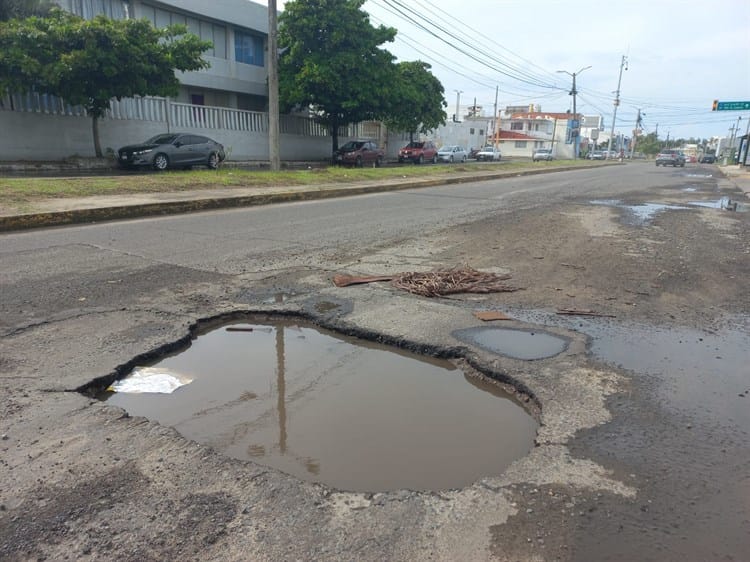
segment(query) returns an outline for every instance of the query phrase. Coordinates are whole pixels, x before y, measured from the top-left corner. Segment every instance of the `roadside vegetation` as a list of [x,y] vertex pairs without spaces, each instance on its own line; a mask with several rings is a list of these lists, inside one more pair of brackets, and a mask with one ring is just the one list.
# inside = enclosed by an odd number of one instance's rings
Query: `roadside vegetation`
[[0,177],[0,206],[21,206],[25,203],[54,198],[73,198],[95,196],[184,191],[200,189],[233,188],[267,188],[289,186],[319,185],[379,180],[387,181],[408,178],[450,177],[465,173],[478,174],[485,172],[506,172],[515,173],[528,170],[577,166],[606,165],[582,160],[575,160],[546,162],[511,162],[476,164],[421,166],[406,165],[377,168],[348,168],[332,166],[299,170],[285,170],[274,172],[267,170],[249,170],[225,166],[216,171],[200,170],[165,172],[128,173],[121,175],[94,175],[78,177]]

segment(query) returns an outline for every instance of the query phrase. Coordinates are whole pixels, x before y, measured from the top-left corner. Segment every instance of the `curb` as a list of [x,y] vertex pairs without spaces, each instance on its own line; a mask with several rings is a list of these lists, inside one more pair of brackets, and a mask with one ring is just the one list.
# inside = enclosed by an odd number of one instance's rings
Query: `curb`
[[[127,205],[5,216],[0,216],[0,232],[5,232],[88,223],[93,223],[136,218],[190,213],[204,211],[312,200],[395,191],[408,189],[475,182],[602,167],[598,165],[569,167],[511,172],[501,172],[425,179],[375,185],[352,185],[344,187],[306,187],[290,191],[264,194],[208,198]],[[620,165],[608,164],[604,166]]]

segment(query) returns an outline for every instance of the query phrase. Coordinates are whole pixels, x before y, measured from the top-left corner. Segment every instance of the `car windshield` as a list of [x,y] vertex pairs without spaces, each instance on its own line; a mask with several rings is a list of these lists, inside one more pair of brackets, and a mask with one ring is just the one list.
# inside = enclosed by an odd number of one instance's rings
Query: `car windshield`
[[408,148],[423,148],[424,144],[424,142],[411,142],[405,147]]
[[453,151],[455,147],[453,146],[444,146],[439,149],[439,152],[451,152]]
[[364,142],[350,141],[349,141],[341,147],[341,150],[346,152],[360,149],[364,144]]
[[176,139],[178,135],[172,134],[162,134],[149,138],[144,144],[149,144],[160,145],[169,144],[173,143]]
[[548,153],[551,151],[548,149],[538,149],[537,152],[540,153]]

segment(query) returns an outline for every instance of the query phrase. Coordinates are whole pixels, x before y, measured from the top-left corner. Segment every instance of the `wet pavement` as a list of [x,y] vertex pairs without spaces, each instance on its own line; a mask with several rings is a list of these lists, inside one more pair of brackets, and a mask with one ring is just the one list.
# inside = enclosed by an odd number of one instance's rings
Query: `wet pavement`
[[184,436],[234,458],[251,460],[308,481],[318,482],[343,490],[375,492],[405,488],[413,490],[443,490],[467,486],[481,477],[497,475],[533,447],[537,424],[515,399],[496,384],[475,373],[470,377],[445,360],[433,359],[327,331],[287,318],[264,323],[234,323],[199,334],[188,348],[152,364],[155,370],[178,377],[184,385],[161,393],[107,392],[103,396],[109,403],[176,429]]

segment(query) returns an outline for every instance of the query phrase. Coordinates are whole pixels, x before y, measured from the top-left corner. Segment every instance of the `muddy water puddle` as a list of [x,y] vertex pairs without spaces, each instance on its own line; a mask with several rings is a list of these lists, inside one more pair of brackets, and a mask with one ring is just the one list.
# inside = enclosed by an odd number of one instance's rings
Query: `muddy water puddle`
[[521,360],[532,360],[548,358],[559,354],[566,350],[569,342],[565,338],[538,331],[523,330],[489,327],[456,330],[453,334],[459,340],[476,346],[490,352]]
[[436,360],[341,335],[288,319],[267,321],[253,323],[232,323],[198,335],[186,351],[166,357],[151,367],[176,376],[182,385],[170,393],[107,393],[107,402],[122,407],[132,415],[144,416],[177,429],[184,437],[207,445],[224,454],[239,459],[249,459],[304,479],[352,491],[433,490],[463,487],[484,476],[497,475],[532,448],[538,423],[508,394],[490,382],[463,373],[447,361]]

